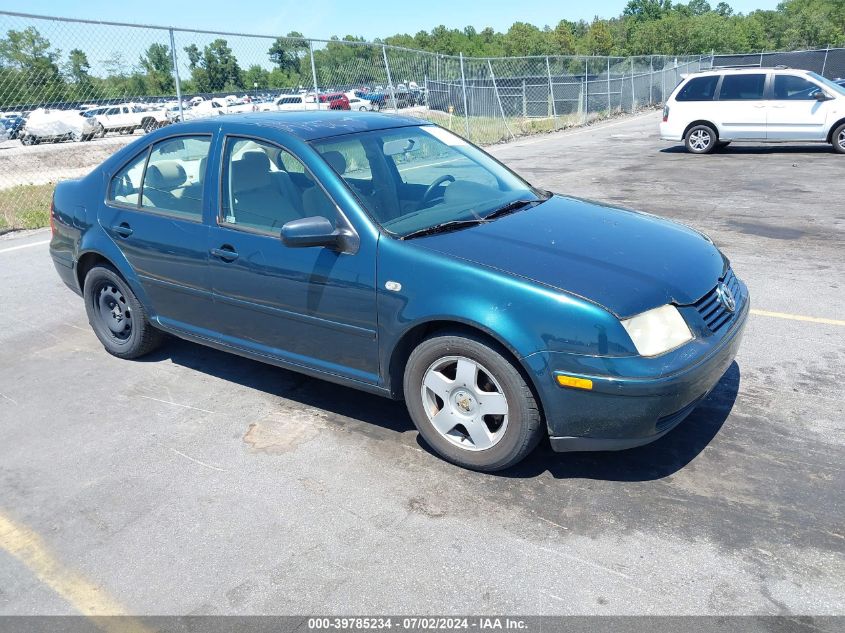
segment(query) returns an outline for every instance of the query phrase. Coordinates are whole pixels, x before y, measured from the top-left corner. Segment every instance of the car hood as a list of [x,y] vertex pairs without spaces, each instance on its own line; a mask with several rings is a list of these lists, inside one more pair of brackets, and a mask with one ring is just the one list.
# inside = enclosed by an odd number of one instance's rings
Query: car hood
[[561,196],[554,196],[543,203],[471,228],[413,239],[413,243],[436,252],[502,271],[585,298],[599,304],[620,317],[627,317],[667,303],[691,304],[713,288],[727,266],[727,261],[708,238],[685,226],[647,214]]

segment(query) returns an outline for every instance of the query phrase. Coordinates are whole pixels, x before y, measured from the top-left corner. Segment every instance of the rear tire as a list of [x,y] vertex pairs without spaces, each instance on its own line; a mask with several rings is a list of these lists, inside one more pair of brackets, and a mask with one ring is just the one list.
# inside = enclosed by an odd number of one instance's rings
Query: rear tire
[[718,137],[716,131],[708,125],[701,124],[693,127],[688,131],[685,137],[685,143],[686,149],[689,153],[698,154],[706,154],[710,153],[716,148],[718,141]]
[[113,267],[103,264],[92,267],[85,277],[83,296],[90,325],[108,353],[123,359],[132,359],[140,357],[159,347],[165,338],[165,334],[150,324],[145,310],[128,285]]
[[831,138],[834,151],[841,154],[845,154],[845,123],[837,127],[833,132]]
[[407,408],[422,438],[441,456],[448,461],[468,469],[490,472],[508,468],[525,458],[536,446],[542,435],[541,415],[533,394],[520,372],[505,355],[504,351],[473,335],[444,333],[426,339],[413,350],[406,365],[403,384]]

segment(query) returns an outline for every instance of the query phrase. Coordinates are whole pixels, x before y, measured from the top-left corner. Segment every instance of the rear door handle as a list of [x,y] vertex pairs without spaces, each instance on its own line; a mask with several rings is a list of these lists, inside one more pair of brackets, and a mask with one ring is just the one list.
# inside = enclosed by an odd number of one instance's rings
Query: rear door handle
[[240,255],[229,246],[225,245],[220,248],[214,248],[210,250],[211,255],[215,256],[222,260],[229,262],[236,260]]
[[132,235],[133,231],[129,225],[125,221],[119,225],[112,227],[115,232],[120,236],[126,238]]

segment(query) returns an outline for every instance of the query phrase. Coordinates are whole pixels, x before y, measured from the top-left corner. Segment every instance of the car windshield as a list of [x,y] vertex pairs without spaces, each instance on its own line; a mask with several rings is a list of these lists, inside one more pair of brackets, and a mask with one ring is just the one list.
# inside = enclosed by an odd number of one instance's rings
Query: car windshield
[[438,227],[456,227],[482,221],[500,210],[516,211],[520,207],[546,198],[546,194],[534,188],[479,149],[443,128],[431,125],[423,125],[364,132],[316,141],[311,143],[333,170],[340,175],[376,222],[390,234],[402,238]]
[[830,80],[814,72],[807,73],[817,81],[821,83],[826,87],[841,95],[845,95],[845,87],[841,86]]

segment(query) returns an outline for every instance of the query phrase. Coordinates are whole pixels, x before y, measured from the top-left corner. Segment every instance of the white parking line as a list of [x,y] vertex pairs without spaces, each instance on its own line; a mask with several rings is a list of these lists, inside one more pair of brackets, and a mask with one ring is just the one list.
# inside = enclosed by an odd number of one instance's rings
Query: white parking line
[[40,241],[11,247],[3,249],[0,249],[0,254],[19,250],[42,245],[47,244],[51,241],[49,240],[44,240]]
[[841,320],[792,314],[755,309],[751,309],[750,313],[754,315],[791,320],[841,326],[845,326],[845,320]]

